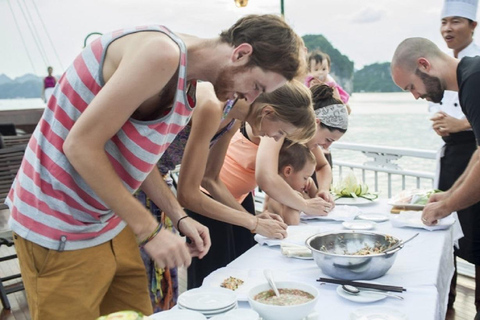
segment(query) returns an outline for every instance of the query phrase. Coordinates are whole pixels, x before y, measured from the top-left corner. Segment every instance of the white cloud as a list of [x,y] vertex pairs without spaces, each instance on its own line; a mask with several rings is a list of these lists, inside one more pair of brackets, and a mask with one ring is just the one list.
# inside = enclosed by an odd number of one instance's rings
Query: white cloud
[[376,22],[382,19],[386,12],[384,10],[380,10],[369,7],[368,7],[353,15],[351,19],[351,22],[356,23],[371,23]]

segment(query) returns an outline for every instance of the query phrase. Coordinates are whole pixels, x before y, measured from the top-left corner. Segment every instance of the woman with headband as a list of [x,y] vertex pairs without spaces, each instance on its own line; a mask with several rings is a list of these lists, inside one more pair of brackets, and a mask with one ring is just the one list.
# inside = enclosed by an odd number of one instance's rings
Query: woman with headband
[[[348,126],[348,114],[346,106],[341,101],[334,97],[334,93],[333,89],[327,85],[315,85],[310,88],[312,95],[313,104],[316,116],[317,130],[315,136],[306,144],[315,156],[316,160],[316,165],[314,177],[313,177],[317,184],[318,192],[317,196],[322,198],[326,201],[322,215],[328,215],[335,205],[333,197],[329,191],[332,180],[332,175],[331,168],[321,149],[327,149],[335,141],[339,140],[347,130]],[[281,177],[278,173],[278,154],[285,139],[281,139],[277,141],[272,141],[272,139],[263,139],[260,144],[257,155],[256,168],[256,180],[259,187],[261,189],[272,198],[284,205],[297,210],[310,214],[303,210],[306,200],[297,192],[292,189]]]

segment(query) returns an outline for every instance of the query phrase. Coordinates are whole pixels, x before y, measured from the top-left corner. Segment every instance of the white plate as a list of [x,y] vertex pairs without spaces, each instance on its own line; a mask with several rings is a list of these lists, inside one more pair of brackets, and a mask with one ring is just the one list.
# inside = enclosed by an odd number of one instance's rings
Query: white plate
[[[224,267],[216,270],[204,279],[202,289],[203,287],[216,288],[220,288],[221,283],[230,276],[243,280],[245,282],[237,288],[237,290],[233,291],[236,295],[238,301],[248,301],[248,293],[250,289],[262,283],[266,282],[263,272],[263,269],[237,269],[228,267]],[[273,270],[273,275],[275,279],[280,281],[289,279],[292,277],[288,273],[278,270]]]
[[200,313],[195,311],[185,310],[169,310],[167,311],[163,311],[149,316],[149,319],[156,320],[205,320],[207,319],[204,315]]
[[183,308],[202,312],[207,311],[213,312],[218,310],[227,309],[237,302],[237,298],[235,292],[224,288],[219,287],[217,288],[198,288],[187,291],[181,294],[178,298],[177,303],[183,307]]
[[371,200],[359,197],[355,198],[351,197],[341,197],[337,199],[336,198],[335,203],[338,205],[363,205],[370,204],[374,203],[377,199],[373,200]]
[[237,308],[237,304],[236,303],[227,307],[213,310],[202,310],[204,311],[190,309],[186,308],[179,304],[177,304],[178,308],[182,310],[187,310],[199,312],[201,313],[208,318],[212,317],[213,316],[223,314],[229,311]]
[[408,317],[403,313],[400,310],[388,307],[376,306],[371,306],[367,307],[360,308],[350,313],[350,320],[408,320]]
[[369,303],[379,301],[384,299],[388,296],[385,295],[379,294],[372,291],[362,291],[358,294],[356,295],[350,294],[346,292],[343,290],[341,285],[339,285],[336,290],[338,295],[342,296],[341,297],[354,302],[363,303]]
[[357,219],[372,221],[377,222],[381,222],[386,221],[390,219],[390,217],[384,214],[369,213],[365,213],[357,216]]
[[313,255],[305,256],[301,256],[293,255],[289,257],[292,258],[304,260],[311,260],[315,259],[313,257]]
[[234,309],[222,315],[217,315],[210,319],[213,320],[257,320],[259,319],[259,315],[256,311],[249,309]]
[[376,223],[372,221],[368,221],[364,220],[365,221],[360,221],[356,220],[358,221],[346,221],[342,223],[343,226],[348,229],[355,230],[367,230],[374,229],[376,225]]

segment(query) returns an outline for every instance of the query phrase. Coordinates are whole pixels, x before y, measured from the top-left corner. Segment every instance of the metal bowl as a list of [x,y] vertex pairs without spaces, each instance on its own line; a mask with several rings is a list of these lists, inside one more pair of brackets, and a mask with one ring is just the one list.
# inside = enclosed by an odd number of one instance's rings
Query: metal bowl
[[334,232],[322,233],[311,236],[306,241],[306,245],[312,252],[314,259],[317,264],[325,274],[338,279],[349,280],[365,280],[374,279],[383,276],[392,266],[396,258],[396,254],[403,247],[399,247],[384,253],[364,255],[353,255],[367,246],[372,247],[380,245],[390,246],[401,240],[388,235],[371,232],[345,231]]

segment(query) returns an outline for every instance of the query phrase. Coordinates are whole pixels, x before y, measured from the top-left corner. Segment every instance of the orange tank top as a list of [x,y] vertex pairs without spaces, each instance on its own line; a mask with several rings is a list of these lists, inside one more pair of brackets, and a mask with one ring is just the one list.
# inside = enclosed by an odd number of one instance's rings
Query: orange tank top
[[258,145],[254,144],[243,135],[239,129],[231,139],[220,175],[221,179],[228,189],[240,204],[245,198],[249,192],[254,190],[257,185],[255,178],[255,173],[256,157],[258,149]]

